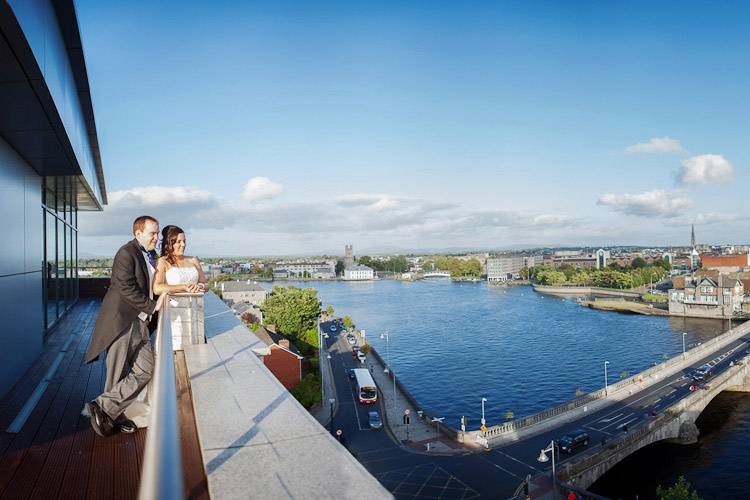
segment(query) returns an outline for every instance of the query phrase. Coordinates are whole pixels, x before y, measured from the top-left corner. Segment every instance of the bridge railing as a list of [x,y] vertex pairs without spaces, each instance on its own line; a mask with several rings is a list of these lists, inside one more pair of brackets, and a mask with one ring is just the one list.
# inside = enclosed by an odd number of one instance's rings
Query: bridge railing
[[[655,382],[658,377],[653,377],[661,372],[682,364],[689,364],[690,361],[700,357],[722,345],[727,344],[750,332],[750,321],[726,333],[709,340],[687,351],[685,357],[681,354],[663,362],[633,376],[610,385],[606,389],[606,395],[611,396],[627,388],[644,384]],[[543,422],[605,398],[605,389],[602,388],[564,403],[553,408],[547,409],[528,416],[491,427],[479,435],[490,440]]]
[[744,361],[728,369],[711,379],[709,390],[699,390],[681,399],[650,420],[647,425],[642,425],[619,437],[609,440],[605,445],[593,448],[575,457],[559,469],[558,478],[563,481],[568,481],[605,462],[625,448],[630,447],[660,427],[672,423],[675,419],[679,419],[683,411],[703,403],[705,399],[712,399],[717,395],[711,388],[721,387],[746,367]]

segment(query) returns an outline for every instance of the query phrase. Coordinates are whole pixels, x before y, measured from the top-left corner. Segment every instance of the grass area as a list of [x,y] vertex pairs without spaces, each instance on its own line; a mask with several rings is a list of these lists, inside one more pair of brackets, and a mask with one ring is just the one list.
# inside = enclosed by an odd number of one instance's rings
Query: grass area
[[665,294],[656,294],[646,293],[642,295],[642,300],[647,302],[658,303],[668,303],[668,296]]

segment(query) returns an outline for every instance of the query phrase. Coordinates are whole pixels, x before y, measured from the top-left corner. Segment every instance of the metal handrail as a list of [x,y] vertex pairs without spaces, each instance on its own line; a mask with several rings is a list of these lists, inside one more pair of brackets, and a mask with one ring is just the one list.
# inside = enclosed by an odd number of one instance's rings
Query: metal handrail
[[155,343],[155,368],[153,378],[150,386],[151,416],[149,428],[147,432],[146,443],[139,490],[139,500],[184,499],[184,490],[178,414],[177,407],[177,396],[171,326],[169,297],[167,296],[160,311]]

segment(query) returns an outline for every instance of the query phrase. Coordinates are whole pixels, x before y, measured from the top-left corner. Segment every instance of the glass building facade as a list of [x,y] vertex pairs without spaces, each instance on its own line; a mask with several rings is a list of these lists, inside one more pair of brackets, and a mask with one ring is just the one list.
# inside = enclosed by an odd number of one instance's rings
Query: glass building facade
[[49,332],[59,318],[74,305],[78,298],[77,246],[78,234],[77,224],[76,179],[68,177],[45,178],[42,196],[42,214],[44,221],[44,242],[43,307],[45,315],[45,332]]

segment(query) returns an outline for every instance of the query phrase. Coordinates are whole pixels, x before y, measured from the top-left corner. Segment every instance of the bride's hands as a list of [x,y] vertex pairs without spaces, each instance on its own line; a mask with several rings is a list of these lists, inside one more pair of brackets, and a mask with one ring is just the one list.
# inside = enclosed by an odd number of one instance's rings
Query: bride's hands
[[203,292],[202,286],[199,284],[190,284],[186,285],[186,291],[189,293],[199,293]]

